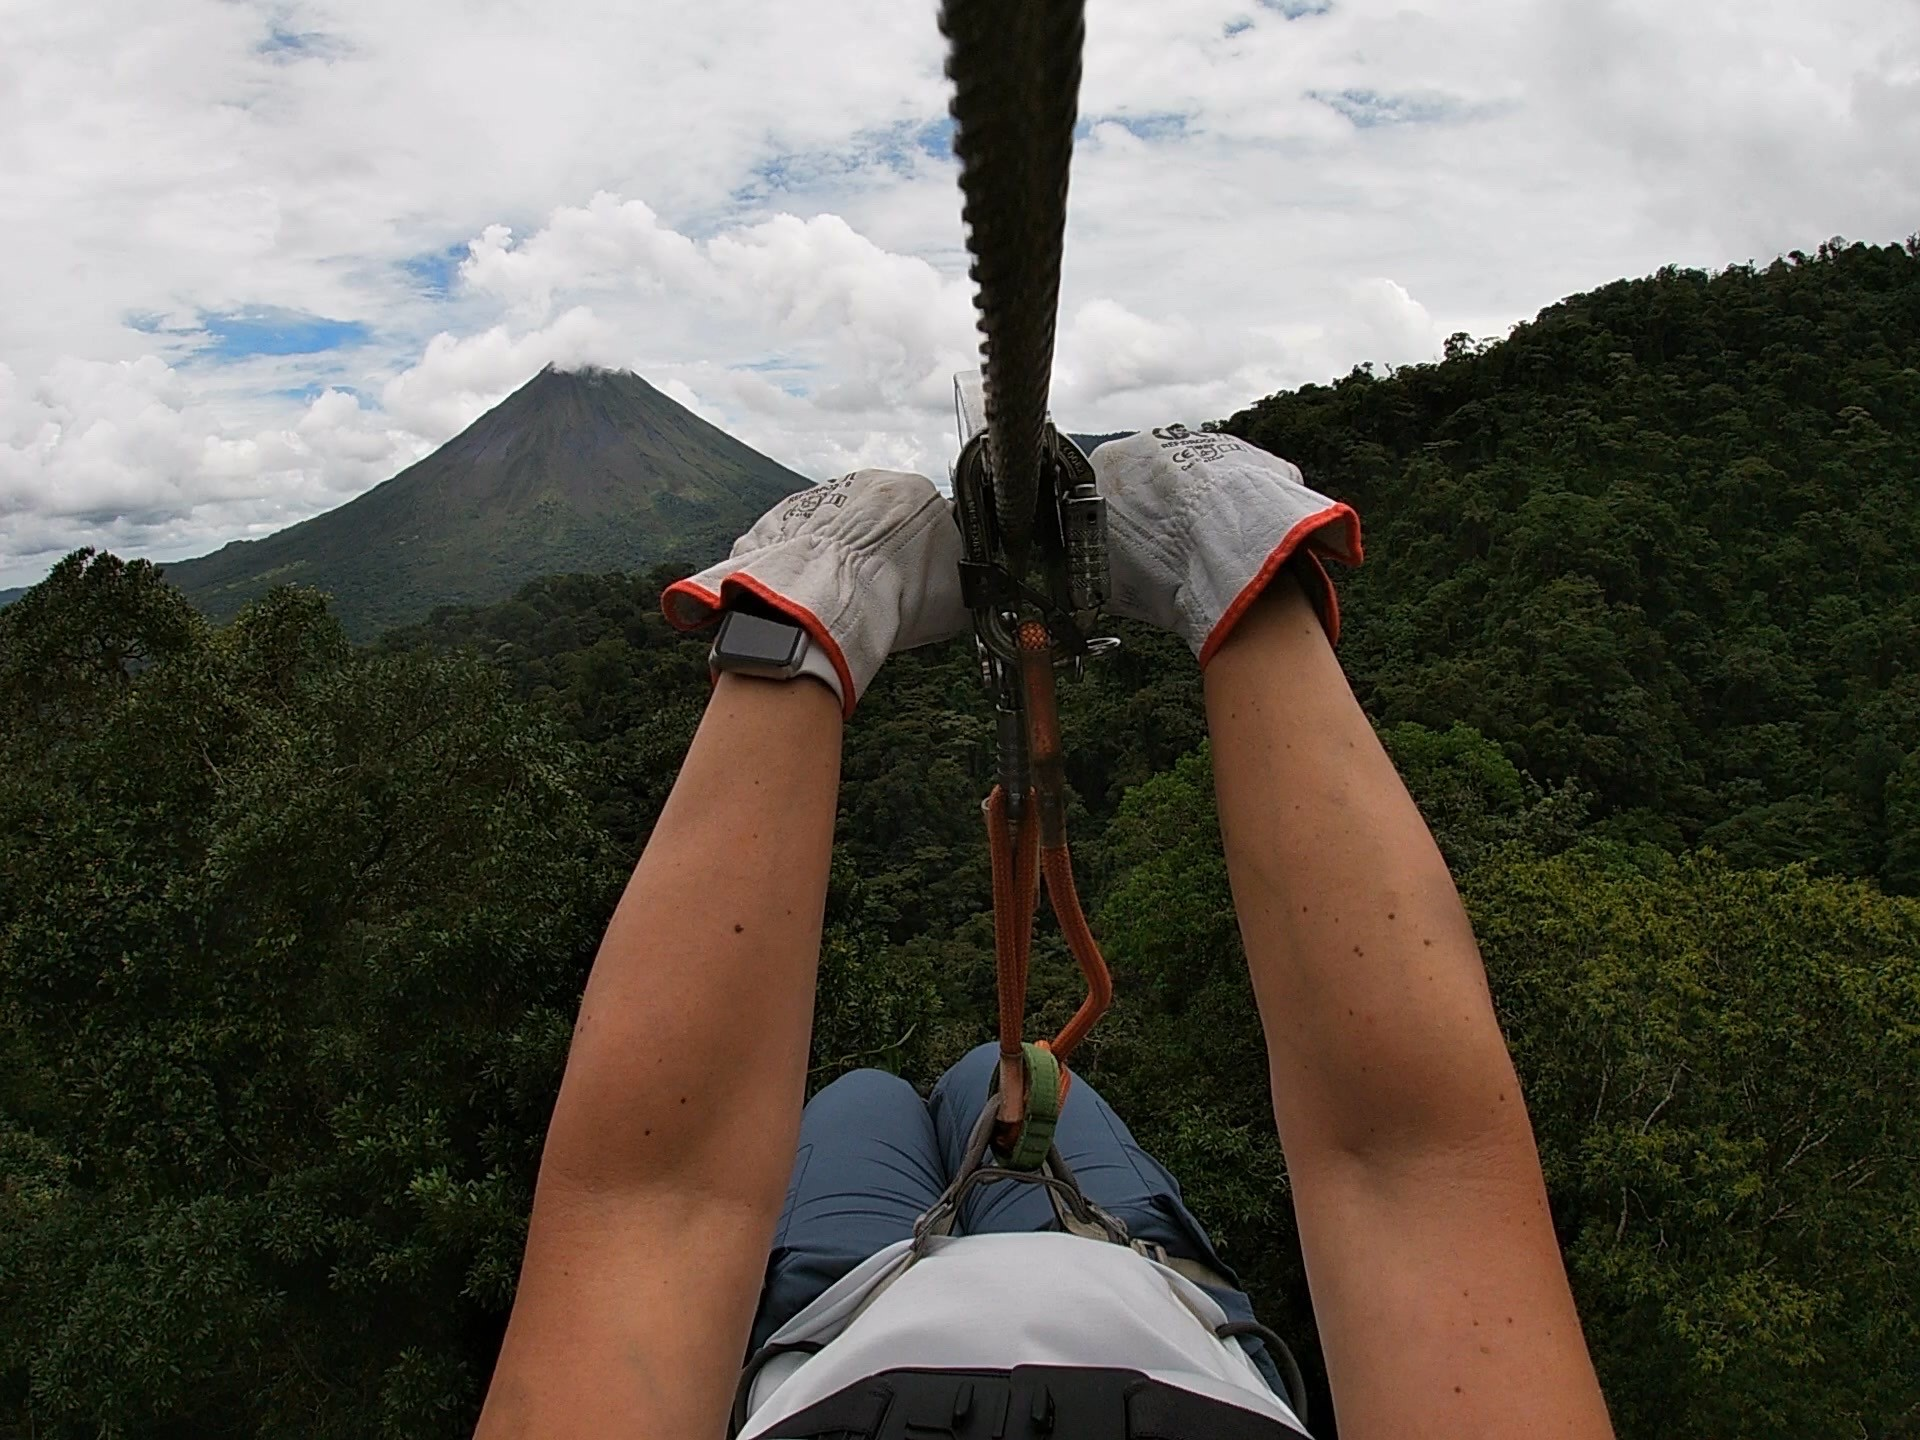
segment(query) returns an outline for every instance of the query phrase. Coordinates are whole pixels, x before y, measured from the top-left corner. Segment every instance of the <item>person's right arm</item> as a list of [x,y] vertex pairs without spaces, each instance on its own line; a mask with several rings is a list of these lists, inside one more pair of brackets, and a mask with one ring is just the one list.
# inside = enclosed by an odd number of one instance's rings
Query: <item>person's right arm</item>
[[1342,1435],[1349,1440],[1395,1440],[1412,1435],[1605,1438],[1612,1434],[1555,1240],[1536,1146],[1468,921],[1439,850],[1348,686],[1320,622],[1295,581],[1283,575],[1234,623],[1203,672],[1221,823],[1231,883],[1269,1053],[1273,1105],[1289,1172],[1311,1293]]

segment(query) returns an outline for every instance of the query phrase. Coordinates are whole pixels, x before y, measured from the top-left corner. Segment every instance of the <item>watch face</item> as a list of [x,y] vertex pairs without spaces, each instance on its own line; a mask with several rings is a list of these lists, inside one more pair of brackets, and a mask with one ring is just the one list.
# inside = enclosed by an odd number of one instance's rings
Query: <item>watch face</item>
[[741,611],[729,612],[717,649],[727,664],[782,669],[797,663],[805,637],[804,631],[788,622],[770,620]]

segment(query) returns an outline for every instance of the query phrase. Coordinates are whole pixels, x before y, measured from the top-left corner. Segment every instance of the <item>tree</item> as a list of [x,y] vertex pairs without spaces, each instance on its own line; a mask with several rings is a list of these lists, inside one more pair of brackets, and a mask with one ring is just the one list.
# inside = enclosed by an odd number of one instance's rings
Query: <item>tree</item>
[[1300,463],[1314,485],[1357,506],[1368,523],[1368,564],[1343,584],[1346,666],[1377,721],[1474,726],[1528,773],[1590,793],[1596,820],[1622,837],[1677,849],[1708,843],[1747,867],[1816,858],[1828,873],[1893,876],[1888,777],[1920,744],[1920,502],[1920,261],[1909,247],[1824,244],[1814,257],[1711,274],[1674,268],[1565,299],[1491,346],[1450,340],[1443,361],[1276,394],[1229,418],[1222,428]]
[[1713,855],[1689,857],[1650,875],[1574,855],[1546,861],[1508,855],[1472,872],[1464,886],[1539,1137],[1556,1216],[1586,1326],[1621,1434],[1675,1437],[1910,1434],[1920,1401],[1920,1273],[1920,905],[1799,869],[1740,872]]
[[219,633],[207,629],[141,568],[79,556],[0,619],[0,654],[14,721],[0,740],[0,1049],[0,1412],[21,1435],[458,1434],[469,1425],[516,1275],[534,1167],[588,956],[611,902],[613,870],[576,787],[576,759],[548,726],[506,701],[498,678],[467,658],[356,654],[312,594],[278,590]]

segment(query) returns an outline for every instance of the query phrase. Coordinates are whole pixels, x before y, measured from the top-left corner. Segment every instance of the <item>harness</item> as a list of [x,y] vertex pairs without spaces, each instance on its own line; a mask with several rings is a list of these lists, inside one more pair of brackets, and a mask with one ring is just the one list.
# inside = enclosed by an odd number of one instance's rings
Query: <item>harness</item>
[[[1050,1143],[1041,1164],[1030,1169],[991,1162],[990,1151],[999,1113],[991,1097],[970,1135],[968,1146],[952,1182],[915,1224],[911,1254],[916,1262],[926,1256],[930,1239],[952,1235],[964,1197],[979,1186],[1002,1182],[1034,1184],[1044,1188],[1062,1230],[1080,1237],[1123,1246],[1202,1285],[1229,1286],[1226,1278],[1202,1263],[1168,1255],[1162,1245],[1131,1237],[1124,1222],[1088,1198],[1057,1148]],[[1308,1399],[1303,1375],[1290,1347],[1275,1331],[1252,1320],[1222,1324],[1212,1332],[1218,1340],[1249,1338],[1263,1342],[1285,1378],[1285,1400],[1303,1427],[1308,1423]],[[1252,1418],[1278,1426],[1271,1434],[1290,1434],[1289,1428],[1256,1415]],[[1194,1430],[1195,1436],[1238,1432]],[[1169,1440],[1187,1432],[1157,1431]],[[1094,1432],[1101,1435],[1133,1432]]]
[[[778,1424],[781,1440],[1108,1440],[1297,1440],[1300,1432],[1269,1416],[1178,1388],[1124,1367],[1019,1366],[1009,1371],[903,1368],[863,1379]],[[1006,1181],[1043,1187],[1062,1230],[1082,1238],[1120,1245],[1203,1284],[1226,1285],[1226,1279],[1202,1264],[1168,1256],[1162,1246],[1130,1237],[1126,1223],[1089,1199],[1051,1140],[1039,1165],[1021,1169],[995,1159],[992,1143],[1000,1115],[996,1097],[990,1096],[972,1130],[960,1165],[948,1187],[915,1222],[908,1265],[925,1260],[934,1239],[953,1235],[964,1199],[977,1188]],[[1307,1425],[1308,1401],[1301,1369],[1282,1337],[1257,1321],[1227,1322],[1212,1331],[1217,1340],[1256,1339],[1264,1342],[1285,1377],[1284,1398],[1302,1426]],[[768,1343],[747,1362],[736,1387],[729,1436],[738,1436],[748,1420],[754,1382],[768,1362],[784,1354],[818,1352],[822,1342]]]
[[1159,1382],[1135,1370],[1023,1365],[1008,1372],[906,1369],[891,1371],[849,1387],[779,1423],[780,1440],[1032,1440],[1298,1440],[1301,1433],[1275,1419]]

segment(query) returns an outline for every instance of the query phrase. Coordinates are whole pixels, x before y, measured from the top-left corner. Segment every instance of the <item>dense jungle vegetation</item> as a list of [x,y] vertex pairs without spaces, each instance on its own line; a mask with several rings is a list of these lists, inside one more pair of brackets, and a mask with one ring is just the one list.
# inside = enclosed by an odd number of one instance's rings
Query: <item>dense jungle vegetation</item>
[[[1831,245],[1760,268],[1666,272],[1566,300],[1496,344],[1456,338],[1443,361],[1273,396],[1222,424],[1291,458],[1366,517],[1368,564],[1342,583],[1345,663],[1462,884],[1540,1138],[1560,1236],[1619,1433],[1629,1438],[1920,1436],[1920,248]],[[28,1437],[455,1436],[470,1428],[512,1293],[534,1167],[591,949],[671,783],[706,694],[704,650],[666,629],[656,599],[673,573],[557,577],[356,648],[315,593],[284,588],[214,627],[146,565],[80,552],[0,617],[0,1434]],[[1123,651],[1064,693],[1081,884],[1115,967],[1120,1001],[1078,1065],[1174,1170],[1263,1311],[1318,1375],[1310,1310],[1215,822],[1197,674],[1183,646],[1128,627]],[[991,1026],[991,939],[978,804],[991,762],[986,711],[965,645],[892,660],[849,728],[812,1079],[878,1063],[926,1084]],[[1076,992],[1073,965],[1043,925],[1034,986],[1043,1021],[1063,1017]]]

